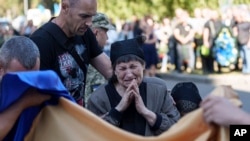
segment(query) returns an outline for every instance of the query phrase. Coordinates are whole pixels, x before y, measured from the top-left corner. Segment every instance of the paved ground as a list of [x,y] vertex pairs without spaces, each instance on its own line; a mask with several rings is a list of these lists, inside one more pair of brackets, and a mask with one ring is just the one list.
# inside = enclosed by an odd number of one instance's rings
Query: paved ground
[[203,98],[207,96],[216,86],[221,85],[231,85],[233,88],[239,95],[240,100],[244,103],[242,108],[246,111],[250,113],[250,75],[245,75],[241,73],[237,72],[230,73],[216,74],[208,75],[194,74],[190,74],[184,73],[184,74],[169,72],[165,73],[158,73],[159,77],[160,77],[165,80],[166,80],[167,84],[170,89],[177,83],[181,81],[190,81],[194,82],[197,86],[199,90],[201,95]]
[[235,89],[243,91],[246,91],[250,93],[250,75],[246,75],[239,72],[226,73],[218,74],[203,75],[199,74],[195,74],[179,73],[170,72],[164,73],[160,73],[159,71],[158,75],[162,78],[171,79],[182,81],[191,81],[199,83],[206,83],[216,85],[230,85]]

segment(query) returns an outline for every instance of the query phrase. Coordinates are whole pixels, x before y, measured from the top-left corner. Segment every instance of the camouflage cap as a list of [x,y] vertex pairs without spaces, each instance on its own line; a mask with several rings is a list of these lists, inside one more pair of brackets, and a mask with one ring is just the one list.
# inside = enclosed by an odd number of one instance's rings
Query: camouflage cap
[[111,25],[108,18],[105,14],[101,13],[97,13],[94,17],[93,15],[92,22],[92,27],[99,27],[104,28],[108,30],[113,30],[115,29],[114,26]]

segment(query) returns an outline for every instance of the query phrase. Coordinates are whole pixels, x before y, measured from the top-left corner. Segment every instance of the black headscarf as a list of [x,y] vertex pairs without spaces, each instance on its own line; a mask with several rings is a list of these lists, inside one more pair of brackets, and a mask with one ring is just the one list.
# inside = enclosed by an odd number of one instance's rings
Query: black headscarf
[[173,88],[171,94],[173,98],[176,103],[176,106],[180,113],[185,114],[194,110],[198,108],[200,103],[202,100],[201,95],[200,97],[199,91],[195,84],[192,82],[179,82],[181,83],[177,83]]

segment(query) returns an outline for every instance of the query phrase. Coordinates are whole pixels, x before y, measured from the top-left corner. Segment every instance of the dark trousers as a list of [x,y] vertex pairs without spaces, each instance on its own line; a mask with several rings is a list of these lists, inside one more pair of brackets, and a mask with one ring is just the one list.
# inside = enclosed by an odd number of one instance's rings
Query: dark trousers
[[203,73],[213,73],[214,71],[214,58],[211,56],[206,56],[208,57],[201,56],[202,62],[202,67]]

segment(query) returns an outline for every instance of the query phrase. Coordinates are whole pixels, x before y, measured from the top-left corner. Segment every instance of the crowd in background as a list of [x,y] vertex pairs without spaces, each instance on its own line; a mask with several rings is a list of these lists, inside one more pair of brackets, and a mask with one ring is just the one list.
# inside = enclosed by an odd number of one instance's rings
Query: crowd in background
[[30,19],[20,25],[20,29],[16,29],[12,26],[11,22],[9,22],[7,21],[1,24],[0,25],[0,45],[2,45],[4,41],[8,40],[9,39],[13,36],[16,35],[20,35],[28,37],[38,28],[33,24],[33,20],[31,19]]
[[[203,74],[218,73],[222,72],[223,68],[227,68],[231,71],[241,71],[246,74],[250,73],[248,62],[247,52],[249,47],[245,50],[243,46],[248,44],[249,38],[249,11],[247,7],[242,6],[238,7],[229,8],[219,11],[206,8],[203,9],[199,8],[194,9],[193,16],[185,10],[180,8],[176,9],[174,18],[165,17],[160,21],[155,21],[152,15],[148,15],[142,18],[134,18],[134,20],[123,22],[121,28],[117,27],[117,31],[108,31],[109,39],[105,49],[108,54],[109,50],[109,45],[113,42],[117,40],[129,39],[138,35],[147,35],[147,40],[143,47],[146,58],[147,65],[146,66],[146,75],[153,76],[156,74],[156,69],[160,69],[163,73],[169,70],[181,73],[186,72],[191,73],[198,69],[202,70]],[[230,34],[233,41],[230,46],[230,40],[226,38],[219,39],[221,31],[225,32],[222,34]],[[204,45],[208,50],[209,54],[204,54],[203,47]],[[217,44],[226,44],[219,47]],[[221,30],[226,27],[227,31]],[[155,58],[156,53],[158,58]]]
[[[152,15],[148,15],[142,18],[136,18],[132,21],[127,21],[122,24],[121,28],[115,23],[116,30],[112,30],[103,25],[110,25],[106,17],[96,14],[97,5],[97,1],[87,0],[72,4],[71,1],[62,1],[62,9],[57,17],[55,17],[38,29],[32,24],[33,20],[28,20],[18,31],[10,25],[4,26],[1,30],[2,41],[4,43],[1,49],[3,59],[5,55],[12,57],[10,64],[3,68],[3,73],[13,70],[28,70],[19,60],[23,60],[21,55],[28,56],[17,50],[27,46],[22,43],[18,43],[23,39],[17,39],[12,44],[11,36],[18,35],[28,41],[33,50],[38,47],[40,53],[35,56],[40,58],[36,63],[35,68],[40,66],[40,70],[54,70],[58,75],[71,96],[73,101],[84,107],[84,93],[88,65],[90,64],[107,79],[111,78],[108,83],[101,86],[92,94],[86,107],[94,113],[114,125],[121,128],[136,134],[148,136],[157,135],[165,131],[178,121],[180,117],[179,113],[186,114],[186,111],[181,112],[175,105],[181,104],[185,107],[190,107],[195,110],[202,100],[197,90],[193,86],[195,92],[187,91],[193,94],[198,94],[197,102],[192,101],[194,97],[189,94],[187,99],[179,99],[174,88],[170,95],[164,80],[154,77],[159,67],[163,73],[169,69],[168,65],[172,63],[175,72],[181,73],[185,72],[190,73],[194,72],[197,68],[197,60],[201,58],[201,66],[203,73],[209,73],[221,72],[223,67],[230,67],[230,65],[246,74],[250,73],[250,23],[248,20],[248,10],[243,7],[228,9],[220,13],[218,11],[209,9],[194,9],[194,16],[191,16],[186,10],[178,8],[175,12],[175,17],[171,19],[167,17],[161,22],[156,21]],[[207,97],[201,104],[204,110],[204,118],[209,123],[215,123],[226,126],[231,123],[243,124],[248,123],[249,115],[237,109],[232,108],[228,111],[229,102],[215,107],[216,103],[222,103],[215,99]],[[10,131],[19,131],[15,128],[15,122],[19,115],[27,106],[18,106],[20,101],[18,101],[9,108],[7,107],[1,115],[1,123],[6,123],[3,129],[8,129],[6,133],[0,135],[0,140],[8,134],[6,139],[14,137],[15,132]],[[109,55],[110,51],[110,60],[102,51],[100,47],[104,42],[97,39],[107,39],[107,36],[109,40],[105,46],[104,51]],[[232,120],[238,117],[224,115],[231,115],[232,110],[242,117],[247,118],[243,122]],[[4,53],[4,49],[10,46],[19,48],[13,51],[14,56]],[[94,28],[94,21],[103,26]],[[177,86],[182,92],[186,93],[185,89]],[[86,11],[87,15],[81,13],[84,8]],[[209,113],[215,113],[212,118]],[[217,112],[217,109],[225,113]],[[93,16],[97,16],[96,21]],[[184,94],[179,95],[184,98]],[[169,96],[173,94],[173,99]],[[145,35],[136,38],[139,35]],[[12,116],[15,118],[7,118]],[[146,66],[145,73],[143,72]],[[215,63],[217,67],[215,70]],[[88,28],[92,25],[91,29]],[[106,34],[109,29],[108,35]]]
[[[150,76],[155,76],[157,68],[162,72],[172,71],[180,73],[186,72],[188,73],[192,73],[196,70],[202,70],[203,74],[212,73],[221,73],[221,69],[224,67],[234,70],[241,71],[244,73],[250,73],[250,59],[247,55],[249,51],[247,44],[249,40],[250,23],[249,22],[249,8],[240,5],[239,7],[227,8],[223,10],[219,11],[206,8],[195,8],[192,14],[183,9],[179,8],[175,10],[175,16],[172,18],[166,17],[160,20],[155,20],[154,15],[147,15],[141,18],[134,16],[131,20],[127,20],[118,24],[114,22],[110,19],[113,24],[116,28],[115,30],[108,30],[108,36],[109,38],[105,47],[104,50],[109,56],[110,48],[110,44],[114,42],[133,38],[139,35],[145,35],[147,39],[143,46],[144,54],[145,52],[146,68],[145,75]],[[228,52],[226,54],[237,54],[232,57],[229,55],[229,63],[225,64],[228,60],[223,60],[223,54],[214,53],[215,44],[215,40],[223,27],[227,27],[234,40],[235,48],[227,48]],[[8,26],[4,25],[0,28],[0,44],[14,35],[21,35],[28,36],[38,28],[32,24],[32,20],[27,20],[18,30],[13,28],[10,23]],[[205,56],[202,51],[204,46],[207,47],[209,54]],[[236,55],[236,59],[230,59],[231,58],[235,58]]]

